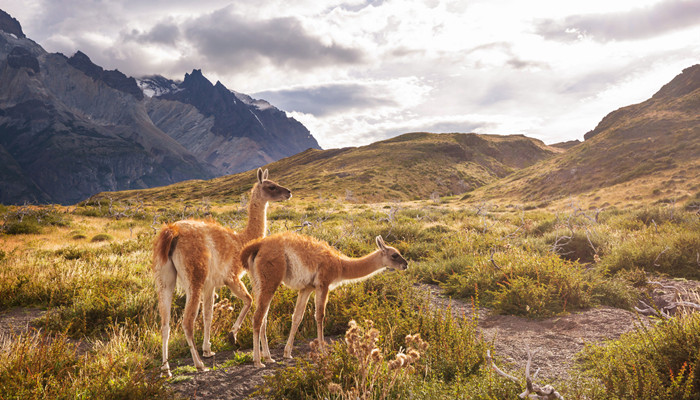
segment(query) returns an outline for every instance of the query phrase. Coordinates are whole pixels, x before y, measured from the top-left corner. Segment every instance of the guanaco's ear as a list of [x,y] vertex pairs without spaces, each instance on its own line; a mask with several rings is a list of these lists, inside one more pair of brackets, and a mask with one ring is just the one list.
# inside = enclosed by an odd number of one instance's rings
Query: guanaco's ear
[[386,246],[383,239],[381,235],[379,235],[375,238],[378,248],[382,250],[386,250]]
[[263,170],[260,168],[258,168],[257,173],[257,178],[259,183],[262,183],[263,181]]
[[268,178],[268,169],[265,169],[263,173],[262,179],[265,180],[269,179]]

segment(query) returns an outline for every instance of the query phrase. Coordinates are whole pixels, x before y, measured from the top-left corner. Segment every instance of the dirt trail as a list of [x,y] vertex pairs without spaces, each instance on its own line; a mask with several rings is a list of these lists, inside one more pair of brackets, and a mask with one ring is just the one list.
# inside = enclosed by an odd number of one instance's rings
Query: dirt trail
[[0,313],[0,338],[9,337],[23,333],[35,328],[35,324],[34,321],[42,317],[47,311],[37,308],[26,308],[16,307]]
[[[479,310],[479,329],[485,339],[494,344],[494,357],[513,364],[512,368],[519,370],[523,369],[527,360],[527,347],[533,352],[533,368],[541,368],[539,376],[543,379],[559,379],[568,377],[568,371],[573,364],[575,354],[582,350],[586,343],[598,343],[607,339],[614,339],[647,321],[646,317],[639,317],[634,312],[608,307],[599,307],[562,316],[539,320],[535,320],[517,316],[492,314],[488,309],[483,308]],[[421,284],[421,288],[429,292],[432,305],[444,309],[451,305],[453,316],[459,317],[472,315],[472,305],[458,299],[450,300],[441,295],[438,286]]]

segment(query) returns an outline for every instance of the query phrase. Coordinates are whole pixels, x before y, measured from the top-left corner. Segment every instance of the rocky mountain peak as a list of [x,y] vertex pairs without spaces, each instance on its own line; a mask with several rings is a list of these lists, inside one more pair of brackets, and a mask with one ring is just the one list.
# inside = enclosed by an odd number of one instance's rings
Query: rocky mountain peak
[[191,73],[186,73],[183,82],[183,86],[187,87],[198,86],[203,85],[207,87],[213,87],[210,81],[202,74],[201,69],[193,69]]
[[165,95],[163,94],[174,92],[181,90],[178,85],[183,82],[177,82],[159,75],[144,76],[136,81],[138,85],[146,96],[151,97]]
[[143,100],[143,93],[134,78],[129,77],[117,70],[105,70],[101,67],[93,63],[87,55],[81,51],[77,51],[73,56],[68,59],[68,64],[81,71],[95,80],[102,81],[108,86],[133,96],[138,100]]
[[13,34],[19,38],[24,38],[26,37],[22,30],[20,23],[8,13],[0,9],[0,30]]

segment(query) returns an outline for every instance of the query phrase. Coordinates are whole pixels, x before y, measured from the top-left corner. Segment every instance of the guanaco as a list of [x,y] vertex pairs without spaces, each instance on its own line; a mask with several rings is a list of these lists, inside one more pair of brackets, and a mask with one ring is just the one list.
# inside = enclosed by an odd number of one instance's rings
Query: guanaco
[[210,335],[215,289],[224,285],[228,286],[234,295],[243,301],[244,305],[232,329],[234,339],[252,303],[252,299],[241,279],[246,272],[241,264],[239,254],[244,245],[254,239],[265,236],[267,229],[266,213],[269,201],[288,200],[291,196],[291,191],[268,179],[268,170],[257,169],[257,183],[251,189],[248,210],[248,222],[246,228],[239,233],[211,221],[183,220],[167,225],[161,230],[154,243],[153,260],[153,269],[159,300],[159,311],[161,319],[162,349],[162,364],[161,369],[164,375],[172,376],[168,362],[168,344],[170,328],[171,305],[177,278],[186,293],[186,301],[183,319],[183,328],[191,353],[195,367],[200,371],[207,371],[194,345],[194,322],[198,314],[200,301],[202,302],[204,326],[202,351],[204,357],[212,357],[215,353],[211,351]]
[[242,265],[247,269],[253,285],[253,293],[256,300],[256,308],[253,318],[253,357],[255,366],[262,367],[260,349],[261,343],[265,361],[274,362],[271,356],[266,335],[267,317],[271,300],[276,290],[281,283],[299,292],[292,318],[292,325],[289,337],[284,350],[284,358],[291,358],[295,334],[302,319],[310,294],[315,290],[315,316],[319,343],[324,343],[323,324],[329,291],[341,284],[366,279],[385,268],[392,270],[405,270],[408,264],[397,249],[386,245],[380,235],[375,238],[378,250],[360,258],[351,258],[344,255],[326,243],[311,237],[290,232],[285,232],[252,241],[243,248],[240,255]]

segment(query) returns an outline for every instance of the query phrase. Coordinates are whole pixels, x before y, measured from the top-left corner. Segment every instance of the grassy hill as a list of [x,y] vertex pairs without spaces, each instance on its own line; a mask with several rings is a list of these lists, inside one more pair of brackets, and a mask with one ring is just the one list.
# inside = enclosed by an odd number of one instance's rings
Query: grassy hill
[[[548,147],[538,140],[519,135],[504,136],[455,133],[447,134],[409,133],[394,138],[359,147],[324,150],[312,149],[267,165],[272,179],[290,188],[297,197],[315,197],[352,199],[364,202],[426,199],[435,194],[442,196],[463,193],[492,182],[556,154],[559,150]],[[250,189],[255,180],[254,170],[205,181],[190,181],[152,189],[98,194],[95,199],[112,197],[115,201],[138,197],[144,201],[199,200],[205,198],[218,202],[235,201],[239,195]]]
[[606,116],[595,129],[585,134],[585,141],[557,156],[532,167],[521,170],[503,180],[480,189],[474,195],[481,198],[505,198],[518,199],[522,202],[565,199],[572,195],[584,194],[590,203],[626,204],[642,198],[653,201],[672,201],[681,199],[700,191],[700,64],[686,69],[647,101],[619,109]]

